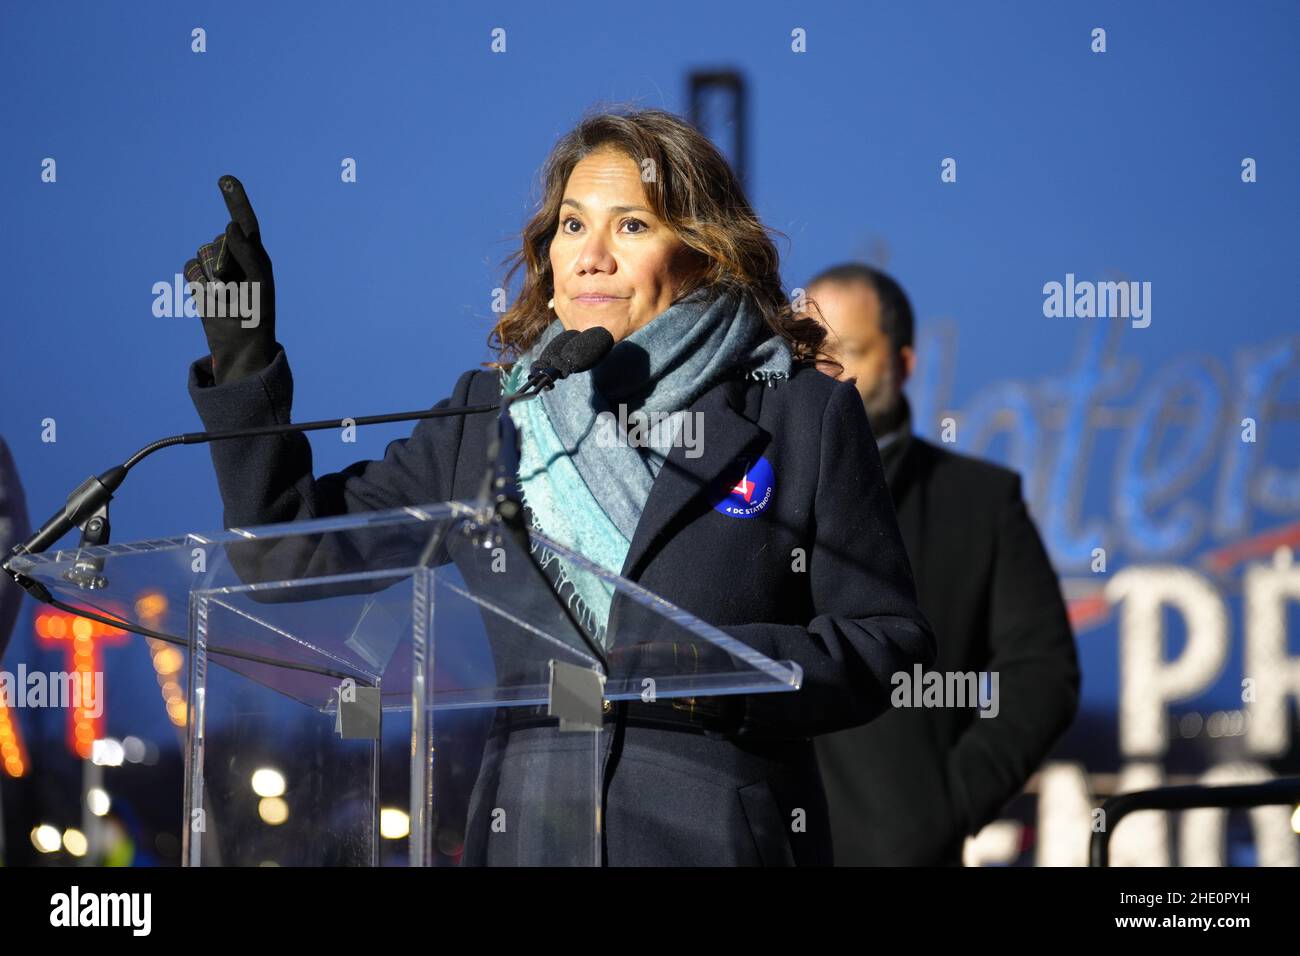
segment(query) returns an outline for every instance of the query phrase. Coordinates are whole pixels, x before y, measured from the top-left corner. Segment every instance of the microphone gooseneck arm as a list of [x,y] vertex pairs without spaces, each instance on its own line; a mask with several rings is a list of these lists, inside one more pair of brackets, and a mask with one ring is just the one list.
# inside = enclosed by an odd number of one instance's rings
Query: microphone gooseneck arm
[[[422,410],[352,418],[332,419],[285,425],[278,424],[217,432],[191,432],[159,439],[143,447],[124,462],[98,476],[91,476],[70,494],[63,509],[54,515],[28,540],[14,548],[10,556],[27,553],[41,553],[70,530],[81,523],[110,500],[131,469],[142,460],[162,448],[183,444],[187,445],[294,432],[302,432],[343,427],[350,424],[360,426],[492,412],[501,408],[498,403]],[[2,567],[12,574],[7,558]]]
[[[181,444],[201,444],[216,441],[342,427],[347,424],[366,425],[484,413],[499,410],[500,404],[448,407],[352,418],[322,420],[298,424],[263,426],[219,432],[191,432],[159,439],[143,447],[123,463],[85,481],[69,495],[64,507],[45,522],[39,530],[25,542],[15,546],[0,566],[14,581],[35,599],[54,608],[105,624],[183,647],[190,643],[185,639],[114,617],[69,604],[53,596],[43,584],[16,571],[10,562],[19,555],[42,553],[74,527],[83,527],[82,547],[107,543],[108,533],[107,505],[131,468],[159,449]],[[256,663],[271,664],[338,679],[358,676],[333,669],[282,661],[211,644],[207,652]],[[68,579],[89,591],[104,586],[97,574],[102,568],[102,560],[79,556]]]

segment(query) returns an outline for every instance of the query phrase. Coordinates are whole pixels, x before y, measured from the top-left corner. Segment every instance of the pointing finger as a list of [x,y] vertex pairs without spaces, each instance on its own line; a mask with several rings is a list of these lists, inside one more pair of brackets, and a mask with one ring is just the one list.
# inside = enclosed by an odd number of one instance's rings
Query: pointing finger
[[251,238],[260,234],[260,228],[242,183],[236,177],[226,174],[217,181],[231,218],[236,222],[247,237]]

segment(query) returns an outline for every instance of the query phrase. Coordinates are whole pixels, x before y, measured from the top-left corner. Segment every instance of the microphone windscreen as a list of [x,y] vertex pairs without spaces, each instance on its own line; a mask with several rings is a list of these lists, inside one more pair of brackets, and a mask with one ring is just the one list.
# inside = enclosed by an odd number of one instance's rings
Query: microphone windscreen
[[596,365],[611,351],[615,344],[612,335],[607,329],[597,326],[584,331],[566,344],[560,355],[558,366],[566,375],[587,371]]
[[577,330],[563,330],[551,340],[538,357],[534,364],[534,368],[546,368],[557,367],[563,350],[567,343],[580,334]]

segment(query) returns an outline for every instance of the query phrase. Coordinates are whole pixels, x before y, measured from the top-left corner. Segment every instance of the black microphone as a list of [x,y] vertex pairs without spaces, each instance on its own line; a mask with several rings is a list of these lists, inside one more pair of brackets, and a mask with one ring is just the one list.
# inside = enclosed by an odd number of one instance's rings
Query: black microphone
[[507,416],[509,407],[516,401],[532,397],[554,387],[555,383],[575,373],[586,371],[593,367],[613,348],[614,342],[612,335],[602,327],[595,327],[584,331],[567,330],[557,335],[542,352],[530,370],[527,382],[523,388],[507,398],[501,407],[501,416]]
[[520,394],[527,393],[531,388],[540,391],[550,387],[565,374],[560,365],[560,355],[570,341],[581,334],[576,330],[561,331],[543,350],[529,372],[528,379]]
[[588,371],[601,361],[613,348],[615,343],[612,335],[606,328],[597,326],[586,330],[567,343],[561,354],[563,377],[573,374]]

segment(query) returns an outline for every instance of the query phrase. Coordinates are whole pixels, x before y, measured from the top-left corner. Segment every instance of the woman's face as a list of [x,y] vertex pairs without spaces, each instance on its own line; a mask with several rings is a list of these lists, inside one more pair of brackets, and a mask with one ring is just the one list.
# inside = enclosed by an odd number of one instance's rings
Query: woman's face
[[682,242],[650,209],[636,162],[621,152],[606,149],[590,154],[576,164],[566,183],[557,230],[550,246],[549,256],[554,282],[554,308],[564,327],[581,331],[603,325],[618,342],[667,309],[701,257]]

